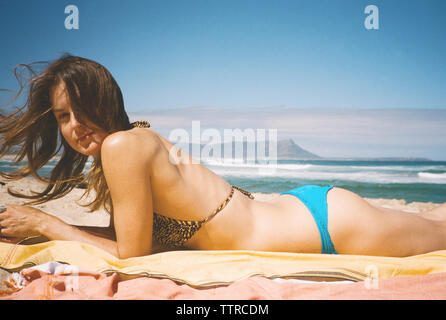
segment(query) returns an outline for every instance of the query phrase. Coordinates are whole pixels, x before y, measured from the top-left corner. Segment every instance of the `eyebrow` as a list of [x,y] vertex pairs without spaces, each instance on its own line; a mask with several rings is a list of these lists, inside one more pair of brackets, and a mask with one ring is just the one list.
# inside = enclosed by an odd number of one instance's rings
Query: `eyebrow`
[[56,113],[62,112],[66,110],[62,108],[56,109],[58,108],[52,108],[53,112]]

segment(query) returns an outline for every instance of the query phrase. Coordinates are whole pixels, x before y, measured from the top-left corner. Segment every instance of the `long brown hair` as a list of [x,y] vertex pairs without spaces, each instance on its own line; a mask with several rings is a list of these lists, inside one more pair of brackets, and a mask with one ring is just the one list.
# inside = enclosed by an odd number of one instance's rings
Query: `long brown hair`
[[[111,199],[105,178],[102,171],[100,156],[94,160],[88,172],[84,175],[84,170],[88,157],[76,151],[70,147],[61,134],[55,117],[51,110],[50,89],[54,86],[64,82],[73,112],[81,116],[79,120],[87,119],[108,133],[130,129],[131,125],[124,108],[124,103],[121,91],[115,80],[108,70],[97,62],[68,54],[64,55],[53,62],[40,62],[17,65],[14,70],[14,74],[19,83],[20,88],[17,94],[8,105],[17,100],[24,89],[29,86],[25,104],[8,114],[0,114],[0,158],[14,150],[16,155],[14,164],[18,165],[25,158],[28,164],[8,173],[0,171],[0,175],[9,180],[16,180],[31,175],[47,184],[45,189],[40,192],[33,191],[32,195],[24,194],[8,189],[8,193],[14,196],[30,199],[29,204],[37,204],[62,197],[68,193],[79,184],[87,182],[87,187],[84,195],[88,195],[93,189],[96,194],[94,200],[87,204],[93,212],[103,206],[108,212],[112,211]],[[56,159],[57,163],[48,178],[41,176],[38,172],[50,159]],[[41,73],[36,72],[34,65],[43,64],[48,65]],[[23,80],[27,78],[19,71],[28,71],[31,75],[24,85]]]

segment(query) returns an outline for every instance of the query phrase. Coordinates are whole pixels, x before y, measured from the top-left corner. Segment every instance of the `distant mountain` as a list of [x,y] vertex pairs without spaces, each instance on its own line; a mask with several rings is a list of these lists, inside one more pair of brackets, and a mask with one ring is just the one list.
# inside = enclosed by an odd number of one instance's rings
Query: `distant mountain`
[[295,160],[299,159],[300,160],[315,160],[323,158],[302,148],[296,144],[291,138],[286,140],[282,140],[278,141],[277,152],[279,160],[291,159]]
[[[277,160],[310,160],[323,159],[323,158],[304,149],[300,147],[291,139],[277,141]],[[234,159],[241,157],[236,154],[236,145],[234,141],[230,145],[229,143],[223,144],[216,144],[212,145],[212,149],[216,150],[220,149],[220,153],[222,157],[224,156],[225,148],[232,151],[231,157]],[[254,150],[258,150],[256,148],[262,146],[258,143],[253,143],[254,145],[249,144],[244,140],[242,144],[243,148],[243,159],[247,159],[248,147],[254,147]],[[193,156],[192,152],[194,144],[189,144],[188,147],[184,147],[176,145]],[[264,154],[267,158],[269,155],[269,141],[264,141],[264,147],[265,151],[260,154]],[[203,149],[206,146],[211,147],[206,144],[200,144],[200,153]],[[209,151],[209,156],[214,156],[213,151]],[[254,152],[254,156],[256,155]]]

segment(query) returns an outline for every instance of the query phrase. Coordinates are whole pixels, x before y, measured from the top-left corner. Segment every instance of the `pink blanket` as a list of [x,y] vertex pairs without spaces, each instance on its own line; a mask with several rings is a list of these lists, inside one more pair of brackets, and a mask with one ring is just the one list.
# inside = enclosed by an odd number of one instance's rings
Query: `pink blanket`
[[21,273],[26,280],[25,287],[11,294],[2,293],[0,300],[19,299],[139,299],[166,299],[247,300],[260,299],[264,300],[279,299],[367,299],[446,299],[446,273],[440,273],[420,276],[402,277],[360,282],[347,282],[279,281],[272,280],[262,277],[253,277],[235,282],[231,285],[209,288],[194,288],[184,284],[178,284],[171,280],[142,277],[129,280],[122,280],[117,272],[109,276],[98,273],[83,271],[74,276],[69,274],[55,275],[38,270],[25,270]]

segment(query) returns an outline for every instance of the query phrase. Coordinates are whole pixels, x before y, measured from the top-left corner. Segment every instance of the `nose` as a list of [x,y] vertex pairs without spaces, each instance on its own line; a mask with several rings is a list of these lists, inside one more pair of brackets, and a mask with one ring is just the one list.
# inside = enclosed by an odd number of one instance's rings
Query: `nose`
[[75,129],[81,127],[82,125],[78,120],[74,113],[72,112],[71,111],[70,120],[71,126]]

